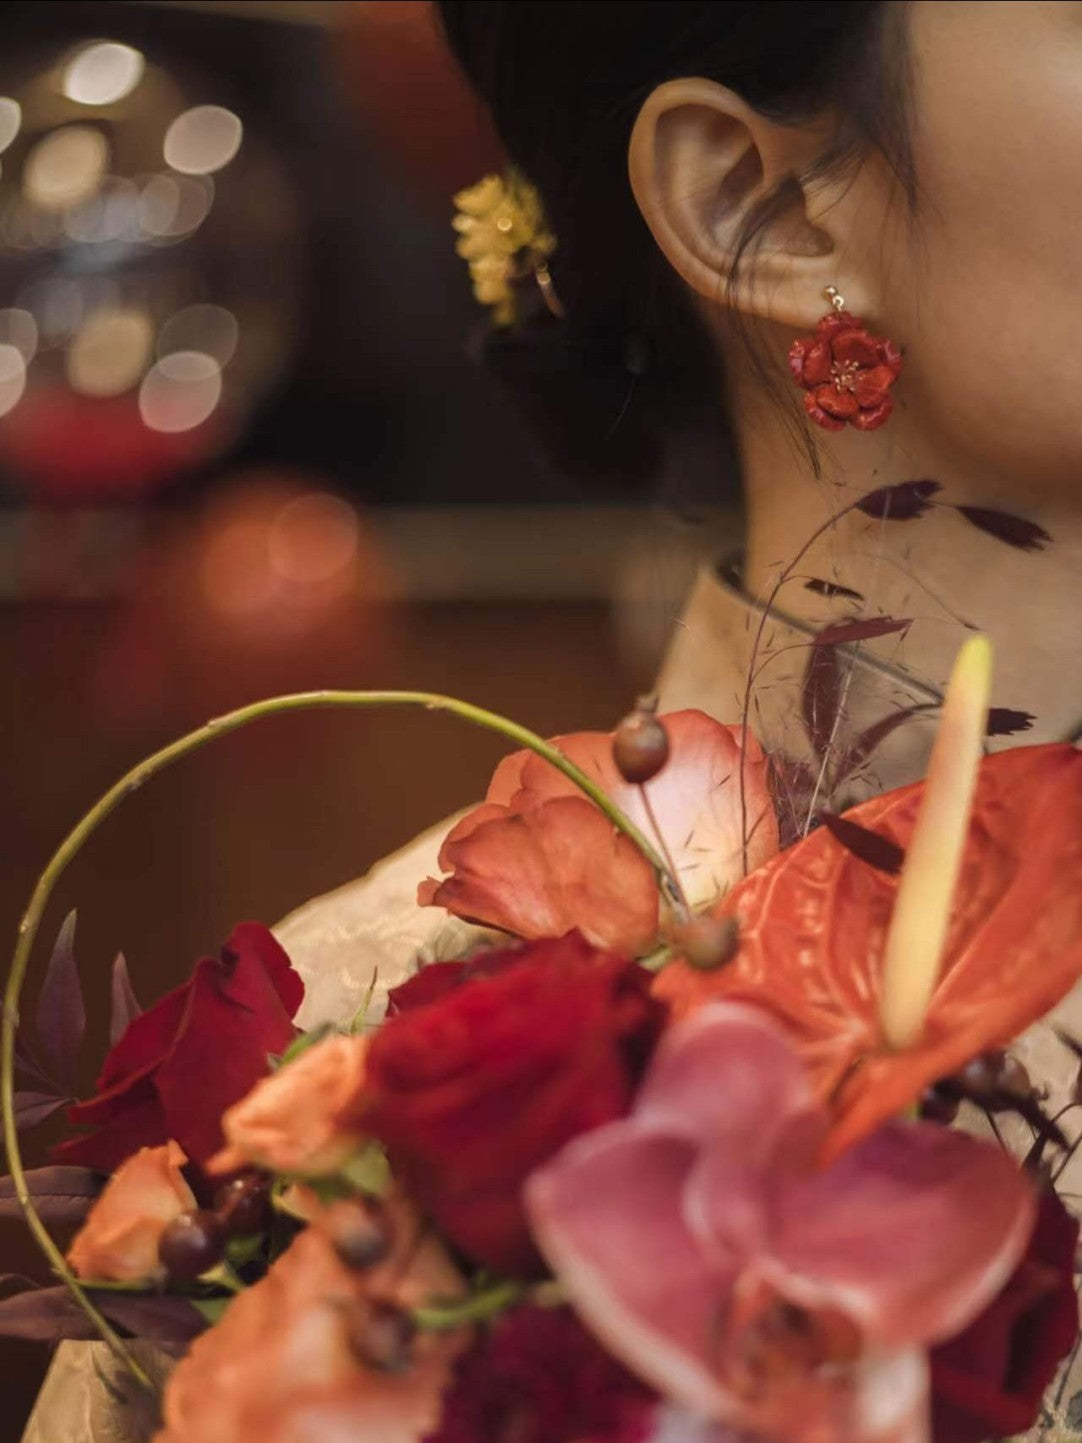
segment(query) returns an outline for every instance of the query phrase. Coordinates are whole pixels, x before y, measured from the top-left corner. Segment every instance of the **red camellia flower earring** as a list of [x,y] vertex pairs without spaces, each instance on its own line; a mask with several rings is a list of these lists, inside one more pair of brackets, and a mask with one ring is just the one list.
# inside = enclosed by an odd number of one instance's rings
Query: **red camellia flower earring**
[[814,335],[794,341],[788,353],[788,363],[795,382],[805,389],[804,406],[810,418],[825,430],[840,431],[847,424],[864,431],[875,430],[887,421],[894,407],[890,391],[902,368],[902,356],[892,341],[870,335],[861,322],[846,310],[844,299],[834,286],[824,288],[833,309],[818,322]]

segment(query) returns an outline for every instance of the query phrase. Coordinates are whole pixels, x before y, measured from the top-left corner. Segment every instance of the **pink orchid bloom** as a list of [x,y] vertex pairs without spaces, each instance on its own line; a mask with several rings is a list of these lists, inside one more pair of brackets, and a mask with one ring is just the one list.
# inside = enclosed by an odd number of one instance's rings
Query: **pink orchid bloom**
[[[509,756],[496,768],[484,803],[467,814],[447,835],[438,860],[448,876],[423,882],[417,900],[525,938],[556,937],[576,928],[595,946],[636,955],[650,948],[658,934],[660,898],[653,872],[643,856],[561,772],[528,749]],[[687,710],[660,717],[669,734],[670,758],[661,772],[644,789],[688,902],[696,909],[718,899],[743,873],[739,771],[741,762],[740,727],[726,727],[699,711]],[[652,842],[657,838],[639,786],[624,781],[612,758],[613,733],[583,732],[553,739],[556,746],[599,785]],[[778,850],[777,822],[767,786],[767,762],[756,742],[749,736],[744,766],[750,869],[766,863]]]
[[797,1443],[916,1443],[928,1435],[926,1346],[956,1334],[1000,1291],[1025,1250],[1035,1215],[1032,1190],[1009,1156],[996,1147],[930,1123],[889,1122],[822,1171],[814,1160],[830,1118],[816,1100],[798,1055],[780,1027],[759,1011],[737,1004],[713,1002],[673,1027],[659,1047],[630,1116],[578,1138],[531,1176],[526,1187],[527,1212],[538,1244],[582,1320],[616,1357],[685,1413],[714,1425],[713,1443],[736,1433]]

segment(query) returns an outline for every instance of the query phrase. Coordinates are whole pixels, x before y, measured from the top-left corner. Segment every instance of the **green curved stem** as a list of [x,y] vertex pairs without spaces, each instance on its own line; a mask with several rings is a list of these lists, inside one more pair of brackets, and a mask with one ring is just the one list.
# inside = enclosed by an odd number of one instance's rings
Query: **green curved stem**
[[354,691],[328,690],[273,697],[238,709],[212,721],[154,753],[128,772],[90,809],[63,842],[41,874],[19,927],[12,965],[5,990],[0,1031],[0,1110],[5,1148],[15,1193],[30,1231],[48,1261],[99,1334],[142,1386],[154,1392],[154,1384],[126,1345],[86,1293],[36,1211],[28,1187],[17,1135],[14,1096],[15,1038],[19,1023],[19,1002],[33,946],[44,910],[61,875],[86,841],[121,802],[156,773],[214,739],[265,717],[308,709],[409,707],[452,714],[467,722],[502,735],[545,759],[572,781],[641,852],[653,868],[660,887],[671,899],[675,884],[660,854],[599,786],[550,743],[521,725],[483,708],[442,695],[408,691]]

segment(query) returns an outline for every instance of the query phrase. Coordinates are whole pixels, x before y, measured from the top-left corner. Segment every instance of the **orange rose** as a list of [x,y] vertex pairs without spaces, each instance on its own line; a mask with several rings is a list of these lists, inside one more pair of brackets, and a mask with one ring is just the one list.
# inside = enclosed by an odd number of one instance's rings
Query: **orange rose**
[[171,1140],[163,1146],[143,1148],[123,1162],[93,1206],[70,1249],[67,1259],[80,1278],[102,1281],[135,1282],[151,1280],[161,1275],[158,1253],[159,1240],[166,1226],[180,1215],[198,1206],[180,1170],[188,1159],[177,1143]]
[[208,1164],[210,1172],[230,1172],[251,1164],[278,1173],[318,1176],[337,1172],[359,1146],[363,1136],[344,1121],[364,1085],[366,1041],[363,1037],[334,1035],[308,1048],[301,1055],[258,1082],[249,1094],[225,1112],[221,1123],[227,1145]]
[[469,1338],[464,1332],[419,1334],[409,1347],[407,1366],[397,1370],[368,1363],[363,1345],[367,1327],[379,1328],[379,1309],[409,1309],[435,1297],[462,1296],[462,1281],[435,1237],[418,1240],[416,1219],[402,1203],[387,1208],[393,1246],[386,1262],[364,1270],[350,1270],[341,1261],[318,1222],[300,1234],[265,1277],[231,1302],[220,1323],[197,1340],[168,1382],[164,1402],[165,1427],[154,1443],[236,1443],[240,1439],[259,1439],[259,1443],[341,1443],[364,1438],[386,1443],[417,1443],[435,1427],[453,1362]]

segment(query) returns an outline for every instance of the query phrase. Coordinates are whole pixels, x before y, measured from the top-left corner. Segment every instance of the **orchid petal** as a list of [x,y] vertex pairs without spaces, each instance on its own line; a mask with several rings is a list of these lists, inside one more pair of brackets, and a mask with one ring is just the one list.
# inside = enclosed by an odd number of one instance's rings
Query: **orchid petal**
[[718,1298],[727,1294],[733,1278],[705,1265],[702,1252],[683,1221],[680,1209],[681,1192],[696,1155],[695,1144],[621,1121],[579,1138],[528,1179],[525,1196],[527,1211],[539,1248],[565,1287],[571,1305],[599,1340],[641,1378],[692,1410],[711,1417],[725,1416],[734,1410],[734,1401],[715,1375],[709,1344],[714,1334]]
[[1034,1190],[1007,1152],[935,1124],[888,1123],[825,1169],[784,1190],[776,1234],[764,1272],[781,1294],[807,1308],[836,1307],[859,1325],[871,1343],[888,1348],[939,1341],[956,1333],[1002,1289],[1025,1251],[1035,1220]]
[[791,1119],[811,1106],[812,1095],[801,1059],[773,1020],[755,1009],[720,1002],[704,1008],[670,1029],[657,1049],[636,1101],[635,1119],[648,1126],[666,1128],[675,1135],[706,1142],[722,1138],[746,1158],[748,1153],[766,1155]]

